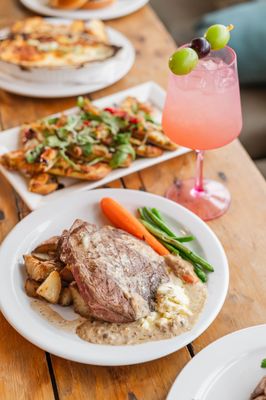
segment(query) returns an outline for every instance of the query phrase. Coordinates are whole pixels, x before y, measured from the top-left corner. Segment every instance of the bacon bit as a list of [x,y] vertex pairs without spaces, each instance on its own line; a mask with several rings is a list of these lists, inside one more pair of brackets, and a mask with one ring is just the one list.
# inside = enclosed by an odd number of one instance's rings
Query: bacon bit
[[24,137],[26,140],[30,140],[34,138],[35,136],[35,132],[30,128],[28,129],[24,132]]

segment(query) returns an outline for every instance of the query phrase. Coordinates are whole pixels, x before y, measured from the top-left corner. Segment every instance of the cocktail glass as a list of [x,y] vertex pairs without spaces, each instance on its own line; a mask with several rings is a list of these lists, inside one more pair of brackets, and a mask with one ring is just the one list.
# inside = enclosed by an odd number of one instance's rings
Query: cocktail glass
[[163,113],[163,128],[165,133],[178,144],[196,150],[197,156],[196,177],[188,180],[178,180],[166,191],[166,197],[181,204],[195,213],[204,220],[209,220],[219,217],[228,209],[231,199],[229,191],[219,182],[208,179],[203,179],[203,160],[205,150],[219,148],[233,141],[240,133],[242,126],[242,119],[236,56],[234,51],[228,46],[218,51],[213,51],[206,57],[201,59],[195,69],[186,75],[176,75],[170,72],[166,100]]

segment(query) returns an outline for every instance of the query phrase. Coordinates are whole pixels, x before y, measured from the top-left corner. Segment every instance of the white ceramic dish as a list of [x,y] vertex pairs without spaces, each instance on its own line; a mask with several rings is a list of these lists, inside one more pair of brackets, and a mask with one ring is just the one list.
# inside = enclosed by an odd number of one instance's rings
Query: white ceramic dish
[[[208,226],[194,214],[181,206],[162,197],[142,192],[122,189],[99,189],[97,190],[65,197],[63,202],[58,200],[32,213],[21,221],[6,238],[1,247],[0,254],[1,275],[0,286],[0,303],[2,312],[13,327],[23,336],[34,344],[45,350],[64,358],[79,362],[100,365],[126,365],[144,362],[156,359],[176,351],[195,339],[208,327],[215,318],[223,305],[228,287],[229,276],[227,260],[223,249],[218,239]],[[22,255],[33,249],[35,245],[52,236],[61,233],[63,229],[69,227],[77,217],[99,225],[108,223],[103,216],[99,207],[99,200],[106,196],[113,197],[133,213],[138,207],[145,206],[158,208],[166,218],[168,222],[176,231],[189,232],[197,238],[190,246],[215,266],[215,272],[210,274],[208,284],[208,301],[198,322],[191,331],[171,339],[146,343],[137,345],[113,346],[91,344],[80,339],[76,334],[62,331],[54,326],[30,307],[31,300],[26,295],[24,291],[25,272],[21,265]],[[74,319],[75,314],[59,306],[52,306],[68,319]]]
[[262,377],[266,375],[266,370],[259,367],[263,358],[266,358],[266,325],[260,325],[238,331],[221,338],[208,346],[191,360],[178,376],[166,400],[174,400],[179,399],[182,392],[182,400],[248,400],[250,395]]
[[62,18],[81,19],[86,20],[95,18],[104,20],[108,20],[125,16],[132,13],[136,11],[145,5],[149,0],[117,0],[117,2],[111,6],[100,9],[94,10],[79,9],[77,10],[62,10],[53,8],[48,6],[48,0],[21,0],[21,3],[26,7],[39,14],[58,17]]
[[[49,195],[45,196],[39,195],[28,191],[26,181],[19,173],[11,172],[0,166],[2,172],[29,207],[31,209],[35,209],[48,203],[53,200],[77,191],[82,191],[98,187],[132,173],[154,165],[183,154],[190,150],[180,147],[175,152],[165,151],[162,156],[155,158],[151,158],[139,159],[133,162],[129,168],[117,169],[113,171],[103,179],[93,182],[83,182],[71,179],[61,179],[66,187]],[[164,103],[165,93],[163,89],[153,82],[149,82],[95,101],[95,104],[101,107],[105,107],[121,101],[128,95],[137,97],[140,101],[149,101],[158,111],[158,120],[161,120],[161,111]],[[17,149],[19,144],[19,127],[13,128],[1,133],[0,138],[0,154]],[[66,115],[75,112],[76,108],[66,111]]]
[[[122,48],[115,57],[100,63],[92,63],[88,68],[77,70],[63,70],[59,72],[58,70],[50,71],[46,69],[41,70],[22,71],[15,65],[4,63],[0,64],[0,88],[9,92],[25,96],[44,98],[56,98],[73,96],[90,93],[107,87],[118,81],[128,73],[134,63],[135,57],[135,51],[129,40],[119,32],[112,29],[108,28],[111,40]],[[53,75],[53,79],[49,81],[49,75]],[[62,75],[59,81],[58,76]]]
[[[84,86],[102,84],[112,84],[126,74],[133,64],[135,59],[135,51],[130,41],[122,34],[116,30],[107,27],[108,36],[111,44],[121,48],[114,57],[100,62],[93,62],[83,66],[82,68],[78,67],[50,68],[44,67],[24,69],[15,64],[0,61],[0,73],[12,78],[17,81],[21,81],[21,85],[32,83],[38,84],[47,88],[47,85],[54,88],[53,91],[55,91],[63,85],[74,86],[78,89],[79,87]],[[48,18],[49,23],[55,25],[62,24],[70,24],[72,20],[63,20],[55,18]],[[4,36],[8,29],[0,30],[0,36]],[[0,87],[1,85],[1,77],[0,79]]]

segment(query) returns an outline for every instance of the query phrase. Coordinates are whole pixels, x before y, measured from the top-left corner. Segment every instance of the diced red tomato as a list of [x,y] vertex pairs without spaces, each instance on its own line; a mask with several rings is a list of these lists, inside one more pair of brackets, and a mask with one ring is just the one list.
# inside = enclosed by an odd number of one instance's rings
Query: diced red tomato
[[139,120],[135,117],[131,117],[129,120],[130,123],[134,124],[138,124],[139,122]]
[[128,115],[127,114],[125,111],[110,107],[108,107],[103,110],[106,111],[114,115],[115,116],[122,118],[124,118]]

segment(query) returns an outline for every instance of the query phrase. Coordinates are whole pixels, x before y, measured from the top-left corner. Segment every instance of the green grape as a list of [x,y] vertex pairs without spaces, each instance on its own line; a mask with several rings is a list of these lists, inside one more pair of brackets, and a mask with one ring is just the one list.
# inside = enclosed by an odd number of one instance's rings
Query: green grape
[[225,47],[229,41],[230,39],[230,33],[228,27],[225,26],[220,24],[216,24],[209,27],[205,34],[205,37],[210,44],[212,50],[219,50]]
[[190,48],[183,48],[179,50],[178,50],[170,57],[169,62],[169,67],[174,74],[179,75],[184,75],[189,73],[193,69],[194,69],[198,62],[198,56],[195,50],[194,50]]

